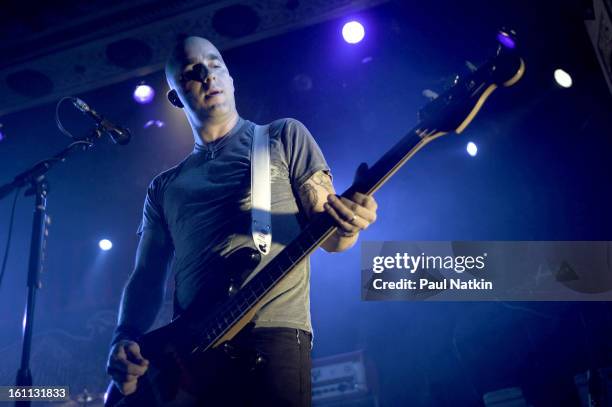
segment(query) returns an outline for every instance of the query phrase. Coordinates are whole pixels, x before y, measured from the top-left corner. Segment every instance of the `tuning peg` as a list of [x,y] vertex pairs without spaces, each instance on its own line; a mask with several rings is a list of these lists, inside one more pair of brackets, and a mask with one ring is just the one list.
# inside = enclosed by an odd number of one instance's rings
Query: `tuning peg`
[[462,74],[457,73],[447,77],[443,86],[443,90],[446,91],[452,88],[458,84],[461,79],[462,75]]

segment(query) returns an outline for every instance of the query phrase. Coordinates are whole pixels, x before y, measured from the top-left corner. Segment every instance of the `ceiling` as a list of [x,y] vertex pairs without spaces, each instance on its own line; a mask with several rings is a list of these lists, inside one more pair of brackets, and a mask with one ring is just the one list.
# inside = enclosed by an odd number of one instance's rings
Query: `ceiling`
[[145,75],[162,68],[168,51],[177,35],[184,33],[200,35],[209,38],[221,49],[231,48],[380,4],[386,0],[255,0],[247,1],[225,0],[132,0],[128,2],[117,0],[62,0],[38,3],[34,13],[30,2],[8,0],[3,6],[3,12],[0,16],[0,92],[0,116],[48,102],[69,94],[80,93],[137,76]]

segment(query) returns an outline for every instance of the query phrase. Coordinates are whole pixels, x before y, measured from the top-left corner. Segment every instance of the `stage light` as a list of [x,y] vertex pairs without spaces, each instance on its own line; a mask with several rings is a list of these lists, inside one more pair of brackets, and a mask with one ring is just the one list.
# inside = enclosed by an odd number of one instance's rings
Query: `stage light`
[[101,250],[106,251],[110,250],[111,249],[113,245],[111,241],[107,239],[103,239],[99,241],[99,246]]
[[470,141],[467,145],[466,148],[467,151],[469,155],[473,157],[477,155],[478,149],[476,144]]
[[160,128],[165,126],[165,124],[163,121],[157,120],[150,120],[145,123],[144,128],[155,127]]
[[565,71],[561,69],[556,69],[554,72],[554,78],[558,85],[564,88],[570,88],[572,85],[572,79],[570,75]]
[[4,140],[5,139],[5,135],[3,131],[2,132],[3,125],[4,124],[0,123],[0,142]]
[[133,97],[135,101],[141,104],[145,104],[150,103],[153,99],[155,95],[153,88],[148,85],[142,83],[136,87],[133,94]]
[[361,41],[365,37],[365,32],[364,28],[362,24],[356,21],[352,21],[347,23],[343,26],[342,33],[344,39],[347,43],[351,44],[355,44]]
[[510,49],[514,49],[516,47],[516,43],[514,39],[511,35],[503,31],[499,31],[497,35],[497,39],[500,44],[506,48]]

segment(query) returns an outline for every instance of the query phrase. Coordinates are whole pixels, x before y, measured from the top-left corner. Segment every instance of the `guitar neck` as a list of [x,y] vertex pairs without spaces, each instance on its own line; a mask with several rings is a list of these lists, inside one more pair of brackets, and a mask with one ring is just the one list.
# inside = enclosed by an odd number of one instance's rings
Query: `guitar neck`
[[[321,213],[310,222],[294,240],[290,243],[235,294],[217,307],[210,318],[205,321],[203,326],[199,326],[197,330],[204,333],[200,348],[206,349],[222,337],[242,318],[284,277],[298,264],[320,246],[335,229],[334,220],[325,213]],[[424,133],[416,126],[392,147],[389,151],[370,167],[360,182],[351,186],[341,195],[348,196],[355,192],[371,195],[383,185],[397,170],[421,148],[430,141],[445,133]]]

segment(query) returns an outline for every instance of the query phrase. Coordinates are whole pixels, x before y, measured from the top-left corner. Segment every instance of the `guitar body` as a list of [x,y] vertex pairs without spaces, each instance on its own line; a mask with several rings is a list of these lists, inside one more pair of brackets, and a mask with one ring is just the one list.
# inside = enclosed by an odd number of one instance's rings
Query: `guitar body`
[[218,348],[212,348],[203,352],[187,355],[172,347],[166,347],[163,352],[157,354],[152,359],[150,355],[143,354],[150,362],[147,372],[138,379],[137,391],[127,397],[120,393],[119,389],[111,382],[108,388],[105,403],[107,407],[135,406],[165,407],[187,405],[193,405],[195,400],[211,400],[207,394],[209,390],[215,390],[215,367],[222,363],[222,358],[226,358],[222,349]]
[[227,259],[223,267],[231,270],[219,297],[212,303],[209,298],[200,300],[196,299],[190,308],[169,324],[145,334],[137,339],[143,357],[150,362],[146,373],[138,379],[137,391],[125,397],[112,382],[108,386],[105,398],[105,407],[138,406],[165,407],[187,405],[193,400],[202,399],[208,400],[207,389],[215,390],[215,366],[227,362],[227,355],[220,344],[230,339],[246,325],[258,308],[254,309],[239,320],[234,322],[233,329],[229,329],[222,337],[209,340],[200,334],[206,330],[201,328],[201,322],[205,321],[222,309],[226,300],[236,293],[241,282],[255,269],[261,258],[259,252],[248,247],[238,250]]

